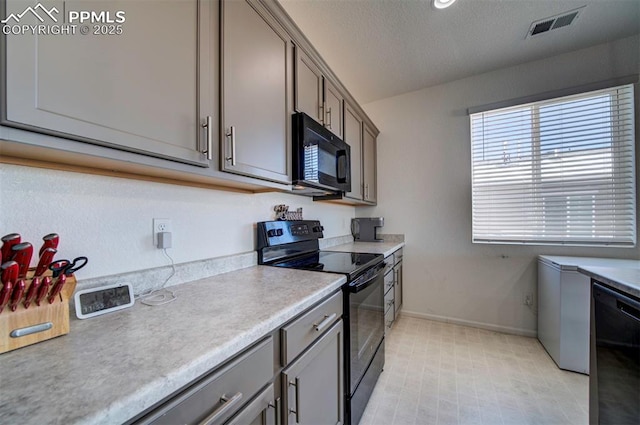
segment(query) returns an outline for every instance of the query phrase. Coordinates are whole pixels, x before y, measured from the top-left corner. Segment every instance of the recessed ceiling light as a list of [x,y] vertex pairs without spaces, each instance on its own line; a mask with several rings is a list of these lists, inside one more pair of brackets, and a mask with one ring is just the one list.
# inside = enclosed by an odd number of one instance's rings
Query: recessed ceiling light
[[444,9],[452,5],[456,0],[433,0],[433,6],[438,9]]

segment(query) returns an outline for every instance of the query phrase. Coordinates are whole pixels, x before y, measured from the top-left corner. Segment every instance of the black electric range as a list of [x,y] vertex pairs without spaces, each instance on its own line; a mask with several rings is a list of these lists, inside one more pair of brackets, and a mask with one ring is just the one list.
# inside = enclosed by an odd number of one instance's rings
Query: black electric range
[[258,263],[262,265],[343,274],[347,277],[347,283],[343,286],[344,302],[343,317],[345,330],[344,334],[345,360],[345,423],[354,425],[359,422],[375,385],[384,365],[384,257],[379,254],[325,251],[320,251],[318,240],[323,237],[323,228],[319,221],[270,221],[257,223]]

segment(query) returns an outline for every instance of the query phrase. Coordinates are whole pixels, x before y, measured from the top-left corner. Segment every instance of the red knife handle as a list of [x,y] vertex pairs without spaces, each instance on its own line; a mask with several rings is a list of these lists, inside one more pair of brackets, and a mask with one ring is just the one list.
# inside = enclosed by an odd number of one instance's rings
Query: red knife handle
[[12,247],[13,256],[11,259],[19,264],[19,269],[18,278],[25,278],[30,264],[33,252],[33,246],[28,241],[23,243],[17,244]]
[[18,278],[19,266],[17,262],[13,261],[7,261],[0,266],[0,279],[2,283],[10,282],[13,284]]
[[16,284],[13,291],[9,305],[11,311],[15,311],[23,297],[25,290],[26,284],[24,279],[20,279]]
[[52,279],[48,276],[47,276],[43,278],[43,279],[39,289],[38,290],[37,295],[35,299],[35,303],[39,306],[42,299],[46,296],[49,291],[51,285]]
[[39,277],[34,277],[30,286],[25,296],[25,297],[23,305],[24,305],[25,309],[28,309],[32,301],[36,298],[41,282]]
[[9,282],[5,282],[0,293],[0,314],[9,301],[12,293],[13,287],[13,285],[11,281],[7,281]]
[[49,305],[50,304],[52,304],[60,293],[66,281],[66,276],[65,274],[61,274],[58,279],[51,292],[48,298]]
[[39,251],[39,256],[43,256],[42,255],[45,249],[50,248],[57,249],[59,241],[59,235],[55,233],[51,233],[43,237],[44,242],[42,246]]
[[38,264],[34,273],[34,277],[38,277],[42,275],[47,269],[50,263],[52,263],[54,257],[57,252],[57,250],[53,248],[46,248],[41,254]]
[[21,237],[18,233],[14,233],[3,236],[0,240],[3,242],[1,249],[2,258],[6,261],[9,260],[12,255],[12,251],[11,250],[13,246],[21,242]]

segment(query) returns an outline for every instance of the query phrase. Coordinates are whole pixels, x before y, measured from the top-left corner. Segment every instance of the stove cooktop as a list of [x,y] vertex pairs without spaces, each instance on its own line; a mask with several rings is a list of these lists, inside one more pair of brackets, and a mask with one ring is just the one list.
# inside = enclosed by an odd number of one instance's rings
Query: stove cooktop
[[271,265],[279,267],[344,274],[351,280],[365,270],[384,260],[383,256],[379,254],[343,252],[318,251],[313,253],[273,263]]

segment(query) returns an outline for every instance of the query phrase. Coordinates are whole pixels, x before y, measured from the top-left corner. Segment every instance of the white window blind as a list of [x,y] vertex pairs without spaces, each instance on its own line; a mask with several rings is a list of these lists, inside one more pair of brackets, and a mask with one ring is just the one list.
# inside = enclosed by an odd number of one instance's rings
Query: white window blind
[[633,84],[478,113],[471,114],[473,242],[629,246],[635,246],[636,226],[634,129],[634,101]]

